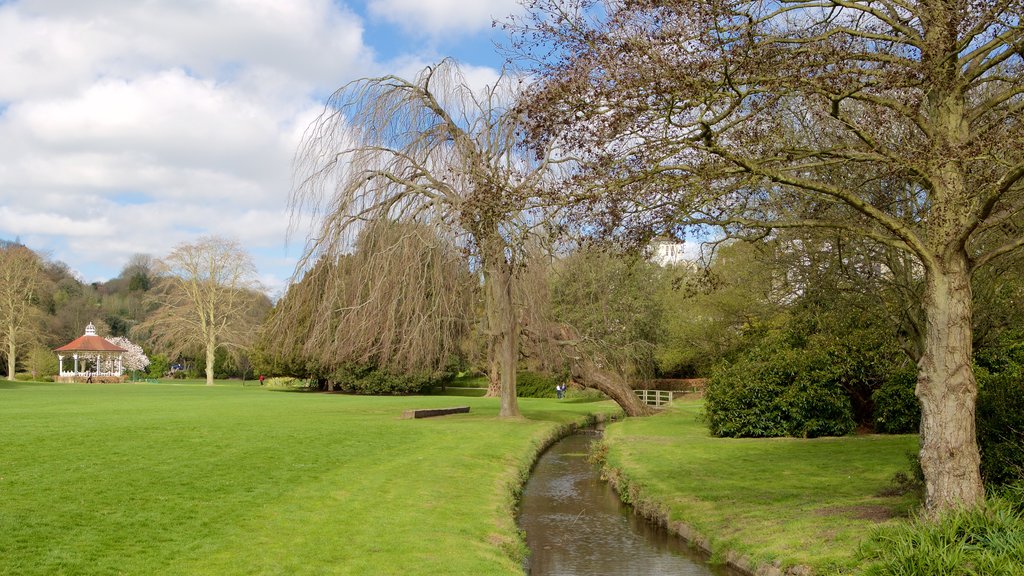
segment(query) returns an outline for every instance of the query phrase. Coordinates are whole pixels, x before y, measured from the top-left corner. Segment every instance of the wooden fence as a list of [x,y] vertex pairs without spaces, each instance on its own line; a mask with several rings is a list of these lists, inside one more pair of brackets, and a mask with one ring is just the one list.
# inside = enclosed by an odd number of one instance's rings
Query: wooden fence
[[648,405],[656,407],[664,407],[672,404],[673,395],[673,391],[657,390],[634,390],[635,393],[641,401]]

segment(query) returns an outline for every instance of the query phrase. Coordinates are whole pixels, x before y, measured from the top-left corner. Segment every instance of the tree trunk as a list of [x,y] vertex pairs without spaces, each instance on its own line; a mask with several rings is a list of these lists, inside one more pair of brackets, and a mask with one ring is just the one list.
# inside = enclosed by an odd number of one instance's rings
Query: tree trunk
[[613,372],[602,369],[593,360],[585,359],[572,362],[571,377],[585,386],[599,390],[610,397],[614,401],[624,410],[627,416],[644,416],[653,414],[654,410],[639,399],[625,380]]
[[8,341],[8,346],[7,363],[8,367],[7,380],[11,381],[15,381],[16,359],[16,345],[14,329],[13,326],[9,328]]
[[207,340],[206,355],[206,386],[213,386],[215,357],[216,347],[216,341],[212,338]]
[[488,276],[488,292],[490,296],[490,306],[489,315],[493,320],[492,328],[496,328],[495,337],[495,354],[500,380],[500,409],[499,416],[503,418],[520,418],[516,390],[516,376],[519,352],[519,327],[512,297],[512,273],[503,265],[492,266],[491,272]]
[[488,388],[485,397],[500,397],[501,389],[501,384],[499,364],[497,354],[497,340],[494,334],[488,334],[488,341],[487,362],[488,370]]
[[921,403],[920,459],[926,482],[926,508],[931,515],[957,507],[978,505],[983,499],[984,492],[980,474],[980,456],[976,438],[975,413],[977,385],[972,368],[972,292],[965,254],[959,254],[942,262],[939,270],[931,270],[927,273],[924,303],[927,319],[916,394]]

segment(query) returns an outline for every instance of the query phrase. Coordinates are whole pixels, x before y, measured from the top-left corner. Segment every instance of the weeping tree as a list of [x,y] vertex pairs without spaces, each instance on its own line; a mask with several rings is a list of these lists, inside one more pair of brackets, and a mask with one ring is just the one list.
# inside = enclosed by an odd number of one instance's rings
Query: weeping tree
[[662,233],[684,225],[718,225],[731,233],[763,235],[786,228],[828,228],[906,254],[912,264],[907,270],[921,280],[923,328],[917,336],[919,374],[916,390],[922,409],[920,461],[926,478],[926,506],[931,513],[981,502],[983,494],[975,429],[976,383],[972,368],[972,277],[1024,247],[1024,123],[1024,33],[1020,19],[1024,6],[1020,0],[795,0],[779,2],[740,0],[675,0],[622,2],[535,0],[525,20],[513,23],[525,52],[544,56],[537,72],[542,79],[527,106],[534,140],[588,153],[588,166],[579,176],[577,202],[611,222],[612,228]]
[[259,348],[263,363],[298,376],[311,376],[324,380],[328,389],[333,389],[333,375],[350,364],[368,365],[394,373],[436,374],[444,371],[460,356],[471,322],[475,296],[474,283],[461,250],[449,240],[438,235],[438,229],[420,223],[379,220],[368,223],[357,238],[353,253],[334,258],[323,254],[299,283],[293,284],[262,329]]
[[296,218],[311,214],[320,223],[308,241],[301,267],[310,267],[321,259],[336,260],[352,249],[355,238],[367,223],[387,221],[415,223],[435,229],[437,233],[455,239],[468,255],[468,262],[482,276],[488,336],[493,342],[492,361],[501,380],[501,417],[519,417],[515,378],[519,352],[520,324],[513,300],[513,289],[520,265],[521,241],[529,229],[532,200],[548,175],[548,158],[525,156],[517,152],[516,140],[519,118],[507,110],[514,97],[515,83],[505,76],[479,93],[470,88],[455,62],[445,60],[424,70],[412,81],[392,76],[363,79],[344,86],[330,97],[324,111],[306,131],[296,158],[296,185],[289,202]]

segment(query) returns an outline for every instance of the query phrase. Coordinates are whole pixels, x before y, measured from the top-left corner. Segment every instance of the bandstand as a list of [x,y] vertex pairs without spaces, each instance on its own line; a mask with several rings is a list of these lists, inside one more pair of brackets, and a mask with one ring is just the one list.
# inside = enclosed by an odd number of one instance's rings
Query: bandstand
[[59,364],[58,382],[122,382],[124,373],[123,356],[126,350],[96,335],[95,327],[91,322],[86,328],[84,335],[55,350],[58,356]]

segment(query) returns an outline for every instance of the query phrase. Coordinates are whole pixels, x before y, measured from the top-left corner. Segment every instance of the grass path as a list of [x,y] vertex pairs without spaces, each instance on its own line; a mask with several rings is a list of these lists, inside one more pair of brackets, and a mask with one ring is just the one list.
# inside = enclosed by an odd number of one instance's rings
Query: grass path
[[758,564],[809,565],[820,575],[850,570],[857,548],[877,522],[896,522],[918,504],[917,495],[879,496],[897,471],[910,471],[907,455],[919,449],[916,435],[888,436],[879,435],[810,439],[723,439],[710,437],[705,426],[698,421],[700,403],[690,402],[657,416],[611,424],[605,436],[608,466],[620,472],[624,488],[637,498],[668,512],[669,521],[684,522],[708,539],[715,556],[722,560],[725,551],[736,551]]
[[[497,400],[479,398],[378,398],[272,391],[256,388],[170,384],[85,385],[3,382],[0,393],[0,574],[518,574],[521,569],[502,548],[517,545],[507,488],[533,456],[537,446],[560,425],[580,419],[586,412],[615,410],[610,404],[579,404],[520,399],[526,421],[497,421]],[[471,405],[471,414],[424,420],[399,420],[402,409],[454,405]]]

